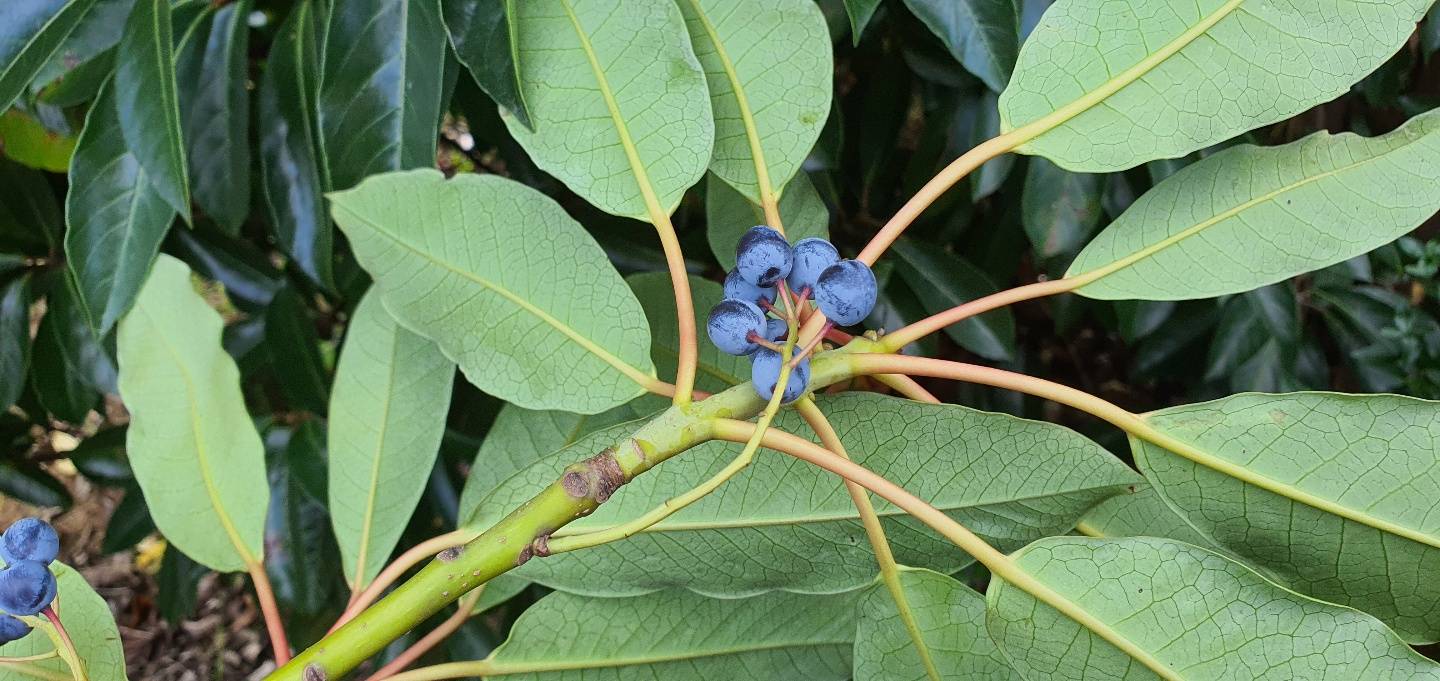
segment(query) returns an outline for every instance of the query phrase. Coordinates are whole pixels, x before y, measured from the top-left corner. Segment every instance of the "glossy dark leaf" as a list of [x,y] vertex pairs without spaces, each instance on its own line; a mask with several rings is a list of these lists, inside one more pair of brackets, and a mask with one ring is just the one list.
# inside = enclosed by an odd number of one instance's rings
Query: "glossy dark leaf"
[[[135,0],[99,0],[91,11],[87,13],[45,65],[40,70],[30,84],[30,90],[44,92],[48,92],[70,77],[75,70],[93,62],[103,53],[111,51],[120,40],[121,33]],[[110,61],[113,68],[113,53]]]
[[95,6],[98,0],[23,0],[19,2],[8,2],[0,16],[0,112],[6,110],[24,90],[65,40]]
[[69,455],[70,460],[86,478],[102,484],[122,486],[135,479],[125,456],[127,425],[103,430],[83,440]]
[[864,30],[880,5],[882,0],[844,0],[845,7],[849,17],[853,44],[858,46]]
[[[298,469],[308,466],[308,461],[324,455],[314,447],[323,445],[323,428],[317,421],[306,421],[283,443],[267,441],[270,490],[270,504],[265,533],[266,555],[265,564],[288,627],[302,639],[313,639],[317,632],[323,634],[333,617],[332,610],[344,600],[337,591],[340,559],[330,528],[329,518],[322,500],[310,495]],[[278,450],[273,444],[284,444]]]
[[47,295],[47,311],[39,326],[34,347],[32,380],[38,400],[50,413],[60,420],[79,424],[100,400],[101,393],[116,393],[116,367],[100,339],[94,333],[81,310],[73,282],[67,273],[58,273]]
[[39,96],[39,101],[57,107],[72,107],[91,101],[97,96],[100,89],[114,71],[114,59],[115,53],[113,49],[103,52],[88,61],[82,63],[70,70],[60,79],[46,88]]
[[0,409],[8,407],[17,401],[24,386],[29,364],[31,345],[29,322],[30,295],[29,276],[24,275],[0,284]]
[[121,500],[112,513],[101,546],[101,554],[107,555],[132,547],[157,530],[150,515],[142,493],[138,485],[132,484],[127,487]]
[[1250,380],[1239,371],[1243,364],[1255,357],[1272,342],[1278,344],[1274,349],[1293,360],[1297,349],[1299,326],[1298,310],[1293,289],[1287,282],[1230,297],[1224,304],[1206,362],[1206,380],[1219,380],[1232,375],[1239,380]]
[[201,578],[209,573],[209,569],[199,564],[171,545],[165,550],[158,578],[158,592],[157,600],[161,616],[168,622],[174,625],[187,618],[192,614],[198,601],[198,585]]
[[1017,56],[1019,47],[1019,19],[1014,0],[904,0],[906,4],[946,46],[949,51],[964,68],[984,81],[992,91],[1001,92],[1007,84]]
[[456,55],[469,71],[477,83],[489,96],[526,126],[531,126],[519,85],[516,66],[515,31],[508,17],[513,0],[442,0],[445,23]]
[[1044,158],[1036,157],[1029,160],[1022,199],[1022,216],[1024,228],[1037,256],[1044,260],[1058,259],[1066,262],[1054,263],[1062,268],[1077,253],[1094,232],[1102,216],[1101,202],[1103,181],[1102,175],[1073,173],[1060,168]]
[[227,298],[239,308],[250,313],[260,313],[269,305],[277,290],[284,286],[283,276],[271,264],[264,253],[255,248],[250,242],[222,234],[217,231],[202,228],[191,230],[175,230],[170,235],[166,250],[177,255],[203,277],[215,280],[224,285]]
[[59,248],[63,226],[63,218],[54,194],[42,173],[0,156],[0,250],[43,255]]
[[246,85],[249,30],[246,21],[250,8],[249,0],[241,0],[220,6],[207,19],[210,29],[203,35],[187,41],[177,56],[176,68],[183,135],[188,153],[190,177],[196,202],[209,216],[231,233],[237,232],[250,210],[250,188],[249,95]]
[[80,304],[88,323],[101,334],[108,330],[132,304],[156,256],[160,244],[175,213],[149,181],[137,158],[127,150],[121,133],[113,93],[115,81],[104,87],[89,113],[69,172],[70,188],[66,200],[65,252],[78,289]]
[[314,0],[304,0],[293,7],[273,43],[259,94],[260,153],[262,179],[261,186],[272,225],[282,248],[293,258],[297,267],[315,282],[328,288],[333,288],[331,267],[332,227],[323,198],[326,185],[321,164],[316,108],[320,62],[318,36],[325,26],[324,5]]
[[[999,287],[977,268],[964,259],[934,247],[902,239],[892,247],[899,258],[898,272],[916,294],[928,313],[933,314],[997,291]],[[945,328],[945,332],[956,342],[967,349],[989,359],[1005,361],[1013,357],[1015,350],[1015,325],[1013,315],[1008,309],[1000,309],[970,318]]]
[[332,189],[348,189],[365,177],[389,170],[433,167],[434,161],[446,44],[445,28],[440,15],[439,0],[347,0],[332,7],[325,46],[324,73],[318,101],[319,127]]
[[144,170],[148,182],[163,200],[186,220],[190,219],[190,190],[176,83],[171,7],[168,0],[136,0],[123,32],[116,56],[115,103],[120,128],[126,147]]
[[324,414],[328,403],[329,379],[319,352],[319,342],[308,310],[296,292],[285,288],[276,294],[265,313],[266,323],[265,340],[282,389],[294,409],[304,409],[316,414]]
[[34,464],[26,462],[0,462],[0,494],[34,506],[69,508],[72,502],[71,496],[63,484]]

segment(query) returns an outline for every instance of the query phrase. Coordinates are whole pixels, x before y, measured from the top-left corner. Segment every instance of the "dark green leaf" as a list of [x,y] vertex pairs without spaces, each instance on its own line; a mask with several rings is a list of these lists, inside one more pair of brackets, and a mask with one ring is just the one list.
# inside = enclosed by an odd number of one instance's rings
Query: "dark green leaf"
[[193,613],[198,600],[198,581],[209,572],[208,568],[195,562],[172,545],[165,550],[158,579],[158,594],[157,599],[161,616],[174,625],[187,618]]
[[183,127],[195,200],[206,213],[229,232],[236,233],[250,211],[250,190],[249,95],[246,85],[247,73],[249,0],[241,0],[219,7],[208,20],[211,24],[204,38],[187,41],[179,54],[176,67]]
[[124,485],[135,479],[125,456],[126,426],[103,430],[83,440],[69,455],[70,460],[80,472],[93,481],[110,485]]
[[983,80],[990,90],[1001,92],[1007,84],[1019,50],[1019,21],[1014,0],[905,0],[905,4],[943,41],[950,52],[966,69]]
[[34,464],[27,462],[0,462],[0,494],[35,506],[69,508],[72,502],[69,492],[63,484]]
[[281,273],[274,269],[264,253],[255,248],[250,242],[225,235],[213,230],[200,228],[192,230],[176,230],[171,233],[167,251],[175,254],[190,265],[194,271],[207,278],[215,280],[224,285],[226,295],[236,307],[251,313],[260,313],[269,305],[275,294],[284,284]]
[[348,189],[367,176],[389,170],[434,167],[446,39],[438,0],[349,0],[335,4],[330,16],[318,106],[321,136],[332,189]]
[[8,2],[0,18],[0,112],[8,109],[76,27],[97,4],[97,0],[22,0],[18,2]]
[[319,341],[307,308],[294,290],[287,288],[276,293],[265,313],[266,322],[265,340],[282,389],[294,409],[304,409],[316,414],[324,414],[328,403],[329,379],[319,351]]
[[1080,249],[1090,237],[1099,223],[1102,213],[1101,203],[1103,180],[1102,175],[1071,173],[1043,158],[1037,157],[1029,161],[1022,199],[1023,225],[1037,256],[1044,260],[1059,259],[1067,262],[1052,263],[1063,267]]
[[0,156],[0,250],[22,252],[34,255],[44,255],[59,249],[63,225],[63,217],[49,185],[42,173]]
[[58,107],[72,107],[91,101],[97,96],[100,89],[113,72],[115,54],[114,50],[107,50],[70,70],[59,80],[46,88],[39,97],[40,102]]
[[65,252],[79,291],[79,301],[89,324],[100,333],[106,332],[133,302],[148,273],[175,213],[149,181],[137,158],[126,149],[115,109],[114,80],[102,90],[90,111],[69,172],[70,188],[66,200]]
[[38,400],[56,419],[80,424],[99,400],[101,393],[116,393],[116,367],[100,339],[96,337],[82,312],[74,285],[67,272],[57,278],[47,296],[47,311],[38,329],[33,354],[34,370],[32,380]]
[[323,6],[312,0],[305,0],[295,5],[272,45],[268,64],[259,94],[260,155],[263,192],[271,223],[282,247],[294,260],[297,267],[318,284],[333,289],[331,266],[332,228],[324,203],[324,172],[318,160],[320,156],[316,109],[320,59],[317,37],[325,24],[324,16],[316,16]]
[[190,191],[177,91],[170,4],[168,0],[137,0],[127,20],[117,52],[114,98],[120,128],[126,147],[134,156],[152,188],[167,204],[189,222],[190,216]]
[[480,87],[497,103],[526,126],[531,126],[519,85],[516,54],[514,25],[508,18],[513,0],[442,0],[445,22],[457,57],[466,67]]
[[880,5],[882,0],[844,0],[845,5],[850,22],[853,44],[858,46],[864,30]]
[[[908,240],[900,240],[892,247],[898,258],[898,272],[915,292],[928,312],[933,314],[997,291],[998,287],[984,273],[964,259],[935,247]],[[1015,327],[1012,313],[1006,308],[973,317],[945,328],[945,332],[956,342],[972,352],[993,360],[1010,360],[1015,353]]]
[[[127,18],[136,0],[99,0],[93,10],[88,12],[33,80],[30,86],[32,90],[48,91],[70,77],[74,71],[94,62],[101,54],[112,50],[119,41]],[[113,68],[113,53],[110,58],[110,63]]]
[[[727,270],[733,269],[735,262],[735,249],[741,235],[752,226],[766,223],[762,209],[741,193],[712,173],[706,180],[706,210],[707,240],[719,264]],[[807,175],[803,172],[796,175],[786,188],[778,203],[778,208],[786,229],[786,236],[792,244],[806,237],[829,238],[829,210]]]
[[[1231,297],[1222,308],[1220,319],[1207,357],[1205,379],[1209,382],[1231,376],[1244,382],[1231,382],[1232,389],[1240,389],[1261,387],[1249,382],[1253,377],[1239,371],[1242,365],[1256,356],[1267,344],[1275,343],[1284,356],[1277,358],[1277,369],[1285,369],[1289,363],[1284,358],[1295,358],[1299,337],[1299,318],[1294,291],[1290,283],[1281,283]],[[1271,386],[1272,391],[1280,386]]]
[[157,530],[150,515],[142,493],[138,485],[132,484],[127,487],[121,500],[112,513],[101,546],[101,554],[107,555],[132,547]]
[[291,626],[296,626],[295,620],[315,620],[335,606],[340,560],[323,499],[310,494],[303,469],[312,467],[315,460],[323,460],[323,425],[313,420],[302,423],[286,441],[281,449],[272,449],[268,457],[270,489],[270,506],[265,530],[266,569],[273,582],[277,599]]
[[31,347],[29,312],[31,300],[28,274],[0,284],[0,409],[7,408],[19,399],[28,369]]

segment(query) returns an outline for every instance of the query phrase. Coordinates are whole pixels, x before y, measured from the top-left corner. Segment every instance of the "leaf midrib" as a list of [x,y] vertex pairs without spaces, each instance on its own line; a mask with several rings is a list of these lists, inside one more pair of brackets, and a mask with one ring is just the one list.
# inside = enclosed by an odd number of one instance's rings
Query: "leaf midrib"
[[[597,668],[615,668],[739,655],[748,653],[797,648],[815,648],[827,646],[843,646],[849,644],[848,640],[800,641],[787,641],[775,642],[711,649],[698,653],[675,653],[599,659],[548,660],[544,662],[519,662],[509,663],[495,660],[494,655],[486,660],[491,664],[485,675],[504,675],[536,672],[578,670]],[[496,654],[503,652],[503,647],[496,650]]]
[[[768,171],[759,134],[744,86],[715,27],[706,13],[699,0],[687,0],[707,34],[722,65],[723,70],[731,85],[731,89],[739,111],[749,144],[756,176],[757,189],[762,198],[773,196],[774,190]],[[775,224],[775,227],[783,232],[783,227]]]
[[[357,565],[354,579],[357,586],[363,586],[367,583],[366,564],[370,541],[373,530],[374,511],[378,492],[381,466],[385,450],[385,446],[389,431],[389,419],[396,377],[398,340],[392,328],[390,348],[390,359],[386,382],[386,399],[382,400],[382,409],[376,435],[370,482],[357,555]],[[382,306],[381,314],[389,314]]]

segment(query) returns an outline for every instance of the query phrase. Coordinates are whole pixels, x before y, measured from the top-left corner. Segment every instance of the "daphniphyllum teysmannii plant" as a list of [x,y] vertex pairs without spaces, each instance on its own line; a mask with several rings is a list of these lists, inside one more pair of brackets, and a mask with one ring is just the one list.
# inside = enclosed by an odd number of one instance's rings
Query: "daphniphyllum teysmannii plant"
[[[130,414],[127,455],[159,531],[184,554],[214,571],[250,573],[276,654],[272,681],[337,681],[413,631],[409,646],[366,668],[375,681],[530,675],[567,680],[604,668],[616,678],[1440,679],[1440,666],[1409,647],[1440,639],[1440,404],[1393,394],[1249,393],[1138,414],[1077,388],[1002,368],[923,356],[925,339],[1021,301],[1066,294],[1098,300],[1180,301],[1245,293],[1354,258],[1402,237],[1440,210],[1440,113],[1423,112],[1386,134],[1317,133],[1283,145],[1221,144],[1339,97],[1403,47],[1432,0],[1055,0],[1009,61],[977,1],[953,4],[976,15],[950,43],[960,66],[997,93],[998,133],[953,160],[851,253],[829,234],[822,200],[801,171],[831,112],[832,45],[823,12],[812,0],[301,0],[277,30],[259,90],[259,198],[295,273],[325,293],[373,280],[348,315],[333,386],[308,400],[326,415],[325,495],[350,598],[332,629],[293,649],[266,571],[267,460],[228,348],[238,343],[181,260],[156,251],[173,217],[243,225],[249,203],[219,189],[228,171],[186,144],[213,127],[193,116],[227,109],[184,55],[230,54],[244,66],[244,2],[215,7],[136,0],[90,106],[71,167],[65,245],[77,318],[100,335],[115,327],[119,393]],[[1064,274],[968,300],[896,328],[867,327],[903,232],[957,184],[1004,154],[1034,155],[1072,173],[1110,173],[1210,150],[1156,184],[1081,248]],[[462,65],[498,104],[502,124],[534,166],[599,211],[653,228],[668,270],[623,277],[571,206],[505,175],[435,171],[435,131]],[[455,528],[392,557],[442,445],[455,368],[476,388],[505,402],[469,475]],[[942,403],[915,379],[965,382],[1021,393],[1095,416],[1128,436],[1135,467],[1064,426]],[[506,642],[482,659],[416,665],[468,619],[533,583],[554,589],[518,617]],[[724,284],[692,274],[671,216],[701,179]],[[139,263],[89,235],[115,219],[129,232]],[[77,635],[80,661],[48,660],[77,678],[100,678],[83,654],[104,644]],[[95,1],[75,0],[48,15],[57,27],[80,21]],[[354,260],[332,257],[331,218]],[[939,20],[931,3],[906,2],[929,27]],[[37,73],[20,58],[0,78]],[[25,45],[49,45],[42,26]]]

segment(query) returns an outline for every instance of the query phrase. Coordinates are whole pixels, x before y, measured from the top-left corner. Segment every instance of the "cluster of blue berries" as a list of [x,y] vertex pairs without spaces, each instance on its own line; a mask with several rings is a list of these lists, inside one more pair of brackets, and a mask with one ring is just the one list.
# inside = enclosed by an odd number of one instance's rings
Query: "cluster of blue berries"
[[[760,225],[747,230],[736,247],[736,268],[728,274],[724,284],[725,299],[711,310],[707,325],[708,336],[717,347],[728,354],[752,356],[752,381],[759,396],[768,401],[773,395],[783,361],[776,347],[785,343],[792,323],[798,324],[802,319],[790,319],[787,310],[793,310],[798,318],[808,311],[807,304],[811,299],[832,324],[848,326],[860,323],[873,309],[878,291],[874,274],[864,262],[841,259],[834,245],[822,238],[806,238],[791,246],[784,236],[771,227]],[[793,367],[781,399],[787,404],[799,398],[806,390],[810,374],[809,359],[801,355]],[[775,302],[778,296],[785,295],[784,307],[776,307]]]
[[57,593],[57,582],[47,565],[57,557],[59,546],[58,534],[49,524],[37,518],[24,518],[11,525],[0,537],[0,557],[6,565],[0,572],[0,630],[0,645],[22,638],[29,633],[31,627],[15,616],[37,615],[52,603]]

